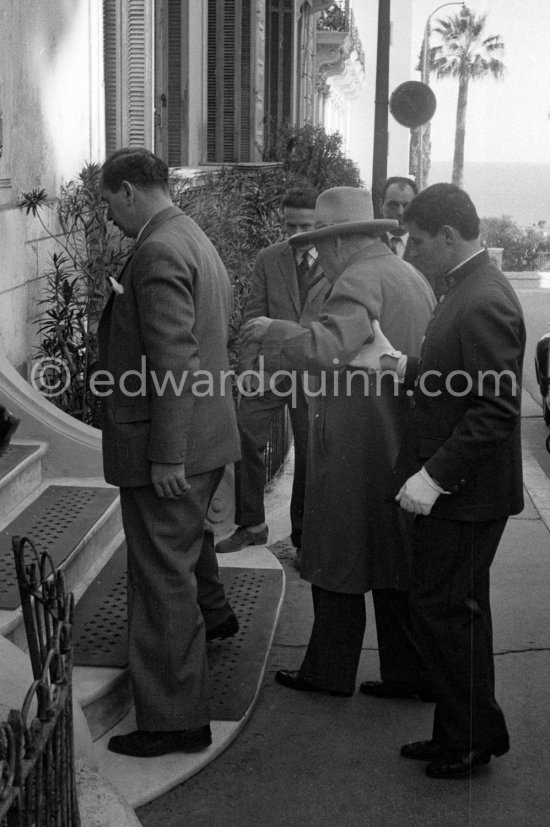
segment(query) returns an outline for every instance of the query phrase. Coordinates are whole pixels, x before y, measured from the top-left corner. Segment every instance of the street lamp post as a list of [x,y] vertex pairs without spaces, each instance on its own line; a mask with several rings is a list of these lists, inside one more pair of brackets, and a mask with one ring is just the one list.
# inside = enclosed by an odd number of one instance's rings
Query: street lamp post
[[[429,63],[428,59],[430,35],[431,34],[430,23],[432,17],[441,9],[447,6],[456,5],[462,6],[462,10],[461,15],[466,9],[465,2],[447,2],[437,7],[431,12],[426,21],[424,31],[422,51],[421,72],[421,82],[429,86]],[[429,127],[429,122],[419,127],[418,154],[417,177],[417,183],[420,189],[424,186],[424,140],[425,132]]]

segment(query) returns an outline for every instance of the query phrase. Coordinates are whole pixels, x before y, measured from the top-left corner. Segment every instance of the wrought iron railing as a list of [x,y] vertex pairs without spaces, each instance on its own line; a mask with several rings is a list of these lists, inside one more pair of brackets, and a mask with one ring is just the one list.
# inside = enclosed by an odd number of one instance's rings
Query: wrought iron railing
[[80,823],[76,794],[73,736],[72,695],[72,649],[71,632],[74,601],[72,594],[66,592],[63,574],[56,569],[50,556],[46,552],[39,554],[31,540],[26,537],[13,537],[12,542],[23,614],[34,680],[26,695],[21,710],[11,710],[7,721],[0,724],[0,827],[79,827]]
[[356,52],[363,69],[365,68],[365,56],[363,47],[351,5],[350,0],[334,0],[331,6],[320,14],[317,23],[317,30],[324,31],[342,32],[348,34],[352,42],[352,47]]

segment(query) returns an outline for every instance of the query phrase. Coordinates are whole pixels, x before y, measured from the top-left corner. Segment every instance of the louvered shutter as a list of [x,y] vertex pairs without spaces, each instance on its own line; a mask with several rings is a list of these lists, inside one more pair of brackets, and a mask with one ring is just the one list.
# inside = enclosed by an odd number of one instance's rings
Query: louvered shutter
[[265,84],[266,118],[271,126],[280,124],[292,117],[292,77],[294,61],[293,40],[293,20],[294,14],[292,0],[268,0],[266,40],[266,67]]
[[116,149],[118,144],[117,127],[117,115],[119,104],[117,93],[118,56],[119,52],[118,45],[117,4],[114,0],[105,0],[103,7],[104,70],[105,100],[105,124],[106,154],[108,155]]
[[252,24],[253,0],[208,0],[207,119],[207,161],[250,161],[253,155],[254,115],[252,104],[253,70],[252,66],[254,29]]
[[181,0],[169,0],[168,9],[168,93],[167,97],[168,109],[167,116],[168,162],[169,166],[180,166],[182,162],[182,129],[183,125],[182,110],[182,6]]
[[124,145],[153,147],[153,4],[148,0],[104,0],[104,53],[106,146],[107,152]]

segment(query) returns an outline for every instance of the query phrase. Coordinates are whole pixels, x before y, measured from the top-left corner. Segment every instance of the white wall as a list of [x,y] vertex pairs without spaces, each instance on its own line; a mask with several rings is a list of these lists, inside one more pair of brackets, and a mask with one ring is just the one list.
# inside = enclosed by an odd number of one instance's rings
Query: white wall
[[[0,263],[0,349],[12,364],[24,374],[31,352],[33,328],[40,277],[47,263],[47,252],[51,245],[38,221],[26,216],[17,206],[21,193],[34,188],[44,188],[50,197],[55,197],[62,181],[74,177],[87,160],[100,160],[103,151],[102,38],[102,5],[100,0],[3,0],[0,25],[0,71],[5,151],[0,163],[0,237],[2,244]],[[55,228],[50,211],[44,214],[46,223]]]

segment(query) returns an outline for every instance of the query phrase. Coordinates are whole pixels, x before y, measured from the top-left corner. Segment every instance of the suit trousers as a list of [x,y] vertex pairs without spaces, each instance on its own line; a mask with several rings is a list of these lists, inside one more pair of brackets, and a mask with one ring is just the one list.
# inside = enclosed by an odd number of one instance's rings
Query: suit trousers
[[445,747],[463,750],[475,748],[494,750],[496,755],[509,749],[509,738],[503,714],[495,698],[492,627],[490,603],[490,567],[506,524],[506,518],[480,522],[463,522],[417,515],[413,528],[413,580],[409,601],[411,616],[417,642],[429,675],[430,684],[436,699],[433,733],[433,739]]
[[290,507],[291,529],[291,541],[297,547],[301,546],[307,458],[308,422],[308,403],[300,380],[295,383],[295,399],[285,394],[290,388],[290,380],[284,379],[277,387],[276,392],[268,391],[263,396],[241,397],[237,414],[237,419],[241,441],[241,461],[235,464],[235,497],[236,501],[235,522],[239,525],[250,526],[265,522],[264,498],[265,478],[265,465],[264,452],[271,433],[271,424],[276,414],[288,403],[294,441],[294,473]]
[[380,669],[380,677],[383,682],[394,682],[411,683],[421,687],[428,687],[429,681],[415,638],[409,611],[409,593],[394,589],[372,589],[372,597],[376,624]]
[[213,533],[204,527],[207,509],[223,473],[222,468],[188,477],[190,489],[182,499],[173,500],[158,497],[152,486],[121,489],[121,507],[128,554],[128,658],[138,729],[152,731],[169,731],[197,728],[209,723],[209,684],[205,629],[215,627],[230,617],[232,613],[219,578]]
[[[325,689],[348,692],[354,691],[366,624],[365,596],[361,594],[337,593],[312,585],[312,594],[314,610],[314,621],[309,643],[300,670],[301,677]],[[386,589],[373,591],[380,655],[380,673],[383,680],[394,680],[427,685],[426,675],[414,640],[408,612],[407,593]]]

